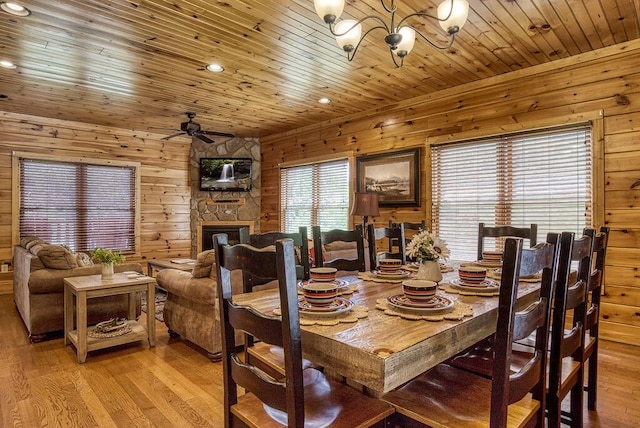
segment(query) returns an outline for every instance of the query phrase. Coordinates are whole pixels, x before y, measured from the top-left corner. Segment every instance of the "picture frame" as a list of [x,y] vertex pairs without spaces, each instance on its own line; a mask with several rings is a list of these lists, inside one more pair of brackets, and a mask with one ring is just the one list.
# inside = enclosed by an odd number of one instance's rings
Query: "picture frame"
[[357,192],[373,192],[379,194],[379,206],[421,206],[420,187],[420,148],[414,148],[395,152],[362,156],[356,158],[356,184]]

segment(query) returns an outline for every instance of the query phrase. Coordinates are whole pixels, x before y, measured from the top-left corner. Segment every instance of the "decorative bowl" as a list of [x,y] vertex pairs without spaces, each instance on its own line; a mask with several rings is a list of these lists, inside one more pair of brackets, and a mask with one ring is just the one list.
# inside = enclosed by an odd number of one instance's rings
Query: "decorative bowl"
[[310,269],[310,278],[314,281],[326,282],[330,282],[335,281],[337,270],[336,268],[326,267],[317,267]]
[[500,263],[502,260],[503,256],[503,252],[501,251],[483,251],[482,253],[483,261],[495,263]]
[[406,280],[402,282],[403,294],[409,299],[416,302],[424,302],[431,299],[435,296],[437,289],[437,283],[429,280],[420,280],[414,279],[412,280]]
[[310,305],[317,306],[326,306],[331,304],[337,296],[337,284],[334,282],[308,282],[302,286],[302,292],[305,299]]
[[378,263],[379,270],[386,272],[392,271],[396,271],[400,269],[402,265],[402,260],[398,259],[385,258],[379,260]]
[[486,278],[487,273],[487,269],[482,267],[468,266],[460,266],[458,271],[460,279],[463,283],[474,285],[478,285],[482,283]]

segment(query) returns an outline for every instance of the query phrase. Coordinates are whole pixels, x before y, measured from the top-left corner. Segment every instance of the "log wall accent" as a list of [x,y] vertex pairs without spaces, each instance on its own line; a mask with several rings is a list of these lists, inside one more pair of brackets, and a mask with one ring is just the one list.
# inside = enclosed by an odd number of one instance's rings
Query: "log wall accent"
[[[160,140],[164,135],[152,134],[120,129],[4,112],[0,112],[0,263],[12,261],[12,244],[11,240],[12,222],[11,202],[12,198],[11,176],[12,172],[11,156],[13,151],[41,153],[71,157],[80,157],[134,161],[140,163],[141,181],[140,195],[141,201],[140,253],[135,256],[128,256],[128,260],[142,262],[146,259],[170,257],[191,257],[190,207],[191,191],[189,179],[191,137],[181,137],[168,140]],[[0,274],[0,293],[13,291],[11,274]]]
[[[612,228],[605,281],[606,290],[601,309],[603,335],[608,339],[640,345],[640,176],[640,41],[625,43],[449,89],[420,96],[408,101],[275,135],[262,138],[262,198],[261,231],[279,230],[279,164],[290,164],[330,154],[356,156],[402,149],[473,135],[489,135],[519,128],[524,129],[577,120],[582,116],[588,119],[601,112],[604,139],[603,168],[594,171],[597,185],[595,199],[596,225],[605,224]],[[388,220],[417,221],[429,217],[428,150],[424,150],[422,173],[423,205],[416,208],[383,208],[375,223],[386,224]]]

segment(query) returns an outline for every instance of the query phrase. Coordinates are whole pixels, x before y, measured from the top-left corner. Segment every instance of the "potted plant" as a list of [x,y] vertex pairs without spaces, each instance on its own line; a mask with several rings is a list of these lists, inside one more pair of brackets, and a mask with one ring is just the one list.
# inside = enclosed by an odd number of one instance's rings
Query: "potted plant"
[[406,248],[406,255],[415,258],[419,263],[419,268],[416,277],[419,279],[425,279],[437,282],[441,281],[442,277],[438,261],[439,258],[447,259],[450,253],[445,241],[436,236],[432,235],[429,231],[423,230],[414,236]]
[[116,265],[125,262],[125,256],[124,256],[118,252],[115,252],[109,249],[97,247],[90,251],[92,259],[102,264],[102,279],[108,279],[114,276],[114,265]]

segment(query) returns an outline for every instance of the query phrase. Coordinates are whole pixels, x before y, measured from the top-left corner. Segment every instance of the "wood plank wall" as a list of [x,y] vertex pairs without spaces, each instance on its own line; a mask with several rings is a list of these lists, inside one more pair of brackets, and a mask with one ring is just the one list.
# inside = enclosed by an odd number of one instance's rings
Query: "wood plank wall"
[[[640,39],[565,59],[415,98],[409,101],[267,137],[261,139],[263,163],[261,231],[279,230],[278,196],[279,192],[279,165],[325,158],[330,154],[356,156],[419,146],[473,135],[478,136],[575,120],[581,117],[593,117],[602,112],[604,131],[604,171],[597,171],[596,210],[599,221],[611,227],[606,276],[606,291],[601,310],[603,334],[608,339],[640,345],[640,203],[640,48]],[[428,160],[425,156],[422,168],[423,205],[418,208],[381,209],[381,215],[374,220],[385,225],[389,219],[411,221],[429,218]]]
[[[181,137],[162,142],[163,135],[143,133],[133,131],[10,113],[0,111],[0,262],[10,262],[12,255],[11,230],[12,226],[11,202],[12,198],[11,171],[12,166],[11,159],[12,151],[43,153],[64,156],[134,161],[141,163],[141,203],[140,254],[126,257],[130,261],[139,261],[144,264],[145,259],[168,257],[191,257],[190,206],[191,190],[189,184],[189,152],[192,139]],[[0,274],[0,293],[12,292],[12,274]]]

